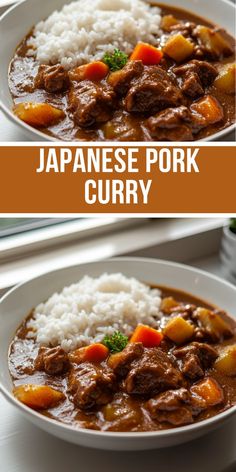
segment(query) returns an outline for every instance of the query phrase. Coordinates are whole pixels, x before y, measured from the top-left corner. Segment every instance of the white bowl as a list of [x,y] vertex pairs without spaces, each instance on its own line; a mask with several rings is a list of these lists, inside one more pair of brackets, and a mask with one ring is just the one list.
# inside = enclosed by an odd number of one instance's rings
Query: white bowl
[[[1,46],[0,51],[0,107],[9,119],[16,124],[21,127],[25,134],[30,138],[38,141],[43,140],[53,141],[54,139],[31,127],[16,117],[12,112],[12,104],[13,104],[8,85],[8,68],[17,46],[36,23],[48,17],[55,9],[60,9],[64,4],[72,2],[69,0],[39,0],[25,0],[10,8],[0,19],[0,42]],[[181,0],[181,7],[193,12],[200,16],[203,16],[225,28],[233,37],[235,33],[235,27],[234,23],[235,15],[235,6],[228,0],[216,0],[212,1],[200,0]],[[235,129],[235,124],[205,139],[205,141],[220,140]],[[169,5],[178,6],[179,2],[176,0],[162,0],[160,3]],[[153,4],[158,2],[153,0]]]
[[236,287],[218,278],[197,269],[174,263],[157,260],[137,258],[118,258],[71,267],[51,272],[31,280],[15,288],[5,295],[0,302],[0,390],[11,403],[19,409],[26,418],[44,430],[65,440],[84,446],[102,449],[119,450],[141,450],[168,447],[194,439],[216,428],[236,412],[235,406],[214,417],[195,424],[174,429],[156,432],[136,433],[125,433],[105,432],[81,429],[77,429],[47,418],[25,406],[16,400],[12,394],[12,383],[8,368],[8,352],[9,344],[12,339],[17,328],[28,313],[39,303],[45,300],[54,292],[60,290],[65,286],[78,280],[86,274],[93,276],[98,276],[105,272],[110,273],[121,272],[128,276],[133,276],[144,282],[182,289],[208,301],[213,304],[225,309],[228,313],[233,315],[236,310]]

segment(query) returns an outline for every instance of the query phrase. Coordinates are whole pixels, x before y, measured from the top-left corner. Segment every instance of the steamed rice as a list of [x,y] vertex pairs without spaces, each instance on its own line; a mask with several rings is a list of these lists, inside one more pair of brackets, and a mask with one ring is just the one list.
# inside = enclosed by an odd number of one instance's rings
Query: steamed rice
[[29,55],[36,55],[37,60],[42,63],[60,63],[68,69],[84,63],[102,59],[105,52],[112,52],[116,47],[129,54],[130,54],[137,42],[142,41],[156,45],[156,37],[159,33],[159,28],[161,19],[159,7],[152,7],[147,3],[141,0],[78,0],[65,6],[59,11],[55,11],[45,20],[37,24],[30,40],[31,49]]
[[36,306],[33,315],[26,326],[31,329],[27,336],[35,338],[38,343],[47,346],[60,344],[65,350],[69,351],[92,342],[101,342],[106,334],[111,334],[118,330],[129,336],[137,325],[141,323],[156,326],[156,319],[160,317],[159,311],[161,302],[160,293],[157,289],[153,289],[133,278],[128,278],[121,274],[104,274],[97,278],[86,276],[79,282],[63,289],[60,293],[55,293],[46,302]]

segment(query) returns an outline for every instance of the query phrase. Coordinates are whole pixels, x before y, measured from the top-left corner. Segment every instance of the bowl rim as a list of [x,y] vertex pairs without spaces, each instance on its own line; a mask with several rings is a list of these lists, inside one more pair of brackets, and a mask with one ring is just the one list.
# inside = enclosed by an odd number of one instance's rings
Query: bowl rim
[[[13,114],[12,110],[7,107],[0,98],[0,109],[10,121],[14,123],[17,127],[22,129],[34,142],[37,142],[37,137],[42,141],[58,142],[66,145],[70,144],[70,141],[64,141],[52,136],[46,134],[40,131],[40,129],[34,128],[21,120]],[[236,130],[236,123],[234,123],[229,126],[213,134],[199,140],[191,141],[190,144],[200,142],[205,142],[218,141],[222,138],[226,136]],[[29,0],[21,0],[14,4],[8,9],[0,16],[0,24],[7,17],[11,15],[11,12],[18,8],[22,4],[27,2]],[[224,3],[230,7],[234,7],[236,11],[236,5],[229,0],[219,0]],[[158,143],[159,146],[162,143],[166,143],[166,141],[150,141],[150,143]],[[82,141],[72,141],[71,143],[77,142],[81,142],[85,144],[88,142]],[[112,141],[112,143],[117,142],[122,143],[122,141]],[[133,144],[138,143],[140,141],[134,141]],[[104,142],[103,141],[96,141],[92,141],[93,142]],[[91,141],[90,142],[87,143],[91,144]]]
[[[62,423],[54,419],[47,417],[36,411],[31,409],[16,399],[0,381],[0,391],[11,404],[16,407],[29,418],[35,418],[39,424],[45,424],[57,426],[62,431],[66,431],[73,434],[79,433],[89,437],[97,436],[105,438],[124,438],[128,440],[138,438],[162,438],[190,432],[198,430],[211,425],[217,424],[236,413],[236,405],[231,407],[224,411],[212,417],[202,421],[188,425],[182,426],[175,428],[158,431],[136,432],[117,432],[85,429]],[[71,268],[87,266],[102,263],[119,261],[139,263],[143,262],[151,264],[157,264],[174,267],[178,269],[196,273],[197,275],[207,277],[230,288],[236,293],[236,286],[215,275],[201,269],[196,268],[189,265],[160,259],[140,257],[116,257],[114,258],[107,258],[103,260],[71,265],[43,273],[36,277],[32,277],[17,285],[11,289],[0,298],[0,304],[2,303],[16,291],[20,288],[25,286],[32,281],[36,280],[53,273],[55,275],[61,271],[66,270]]]

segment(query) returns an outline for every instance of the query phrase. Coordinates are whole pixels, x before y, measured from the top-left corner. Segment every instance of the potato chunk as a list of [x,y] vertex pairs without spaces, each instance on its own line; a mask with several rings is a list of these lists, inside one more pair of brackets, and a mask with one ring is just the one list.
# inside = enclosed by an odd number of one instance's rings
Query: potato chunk
[[175,35],[170,37],[170,38],[166,43],[163,49],[164,53],[173,59],[177,62],[181,62],[183,61],[190,56],[193,52],[194,46],[189,40],[185,38],[182,34],[179,33]]
[[208,377],[197,383],[191,387],[190,392],[204,399],[205,400],[208,407],[214,406],[221,403],[224,399],[223,391],[217,381],[210,377]]
[[194,314],[200,322],[203,327],[208,330],[209,334],[210,334],[218,340],[225,337],[230,337],[232,334],[232,330],[229,324],[225,321],[223,319],[221,316],[207,309],[199,307],[200,308],[197,308]]
[[166,313],[170,313],[172,309],[178,306],[179,306],[179,302],[178,302],[172,297],[166,297],[162,299],[160,310]]
[[233,64],[228,64],[224,66],[220,69],[218,77],[215,80],[214,85],[219,89],[223,91],[228,94],[235,94],[236,86],[236,65],[235,63]]
[[214,365],[216,369],[225,374],[228,376],[236,376],[236,345],[232,345],[232,346],[227,347],[220,352],[219,356]]
[[197,113],[205,118],[207,126],[208,125],[213,124],[218,122],[222,120],[224,116],[222,107],[221,106],[217,99],[210,95],[208,95],[203,97],[203,98],[192,104],[190,108],[193,112]]
[[63,393],[52,388],[48,386],[28,384],[24,384],[14,388],[13,391],[14,396],[21,402],[33,409],[45,409],[53,407],[59,403],[59,402],[65,398]]
[[188,341],[188,340],[192,338],[194,331],[194,327],[187,321],[181,317],[180,316],[176,316],[169,321],[165,327],[163,331],[166,336],[170,339],[177,344],[181,344]]
[[161,28],[165,31],[169,31],[171,27],[176,25],[179,24],[179,20],[177,20],[174,16],[170,14],[171,15],[165,15],[162,17],[161,24]]
[[199,25],[196,29],[197,34],[200,39],[201,42],[210,53],[212,53],[218,57],[222,56],[228,56],[232,54],[232,49],[228,41],[224,38],[222,34],[215,30],[202,25]]
[[54,124],[60,120],[65,116],[63,111],[52,106],[46,103],[35,103],[28,102],[24,103],[17,104],[13,109],[14,113],[17,117],[31,126],[36,127],[46,127]]

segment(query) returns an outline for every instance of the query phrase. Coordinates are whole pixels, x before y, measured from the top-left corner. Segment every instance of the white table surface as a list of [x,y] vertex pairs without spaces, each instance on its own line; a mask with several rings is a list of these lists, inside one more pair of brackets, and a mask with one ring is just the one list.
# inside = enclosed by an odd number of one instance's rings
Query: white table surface
[[[138,452],[111,452],[88,449],[67,443],[43,432],[29,422],[12,406],[0,395],[0,472],[89,472],[93,471],[100,472],[212,472],[236,472],[236,418],[231,420],[220,428],[200,439],[169,449]],[[221,271],[217,257],[190,261],[193,264],[221,276]]]

